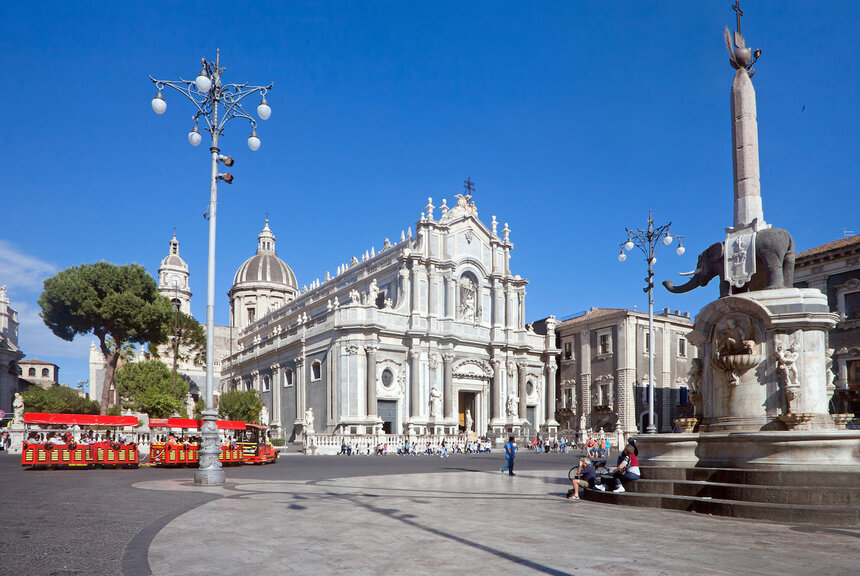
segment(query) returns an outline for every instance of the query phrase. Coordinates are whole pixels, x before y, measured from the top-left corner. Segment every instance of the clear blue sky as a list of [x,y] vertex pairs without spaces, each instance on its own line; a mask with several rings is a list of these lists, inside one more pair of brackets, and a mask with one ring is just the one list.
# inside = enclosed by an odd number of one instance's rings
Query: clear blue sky
[[[220,187],[217,260],[217,323],[228,323],[227,293],[236,268],[255,251],[256,237],[268,212],[280,254],[304,285],[415,223],[431,195],[436,205],[458,193],[467,175],[477,183],[475,198],[482,219],[511,223],[514,272],[530,280],[527,317],[563,316],[591,307],[648,307],[641,287],[647,270],[642,260],[615,261],[625,227],[643,227],[650,207],[658,224],[672,221],[675,232],[687,234],[685,257],[665,249],[657,265],[658,281],[694,267],[697,252],[721,238],[732,221],[732,178],[729,97],[732,75],[721,36],[724,25],[735,26],[730,1],[657,1],[615,2],[425,2],[233,3],[231,11],[212,3],[45,2],[4,4],[0,26],[3,101],[0,193],[5,211],[0,237],[0,277],[21,316],[20,344],[26,355],[59,363],[63,383],[86,379],[90,335],[67,344],[51,335],[39,320],[37,301],[43,280],[62,268],[103,259],[118,264],[138,262],[155,274],[175,228],[192,275],[192,313],[204,321],[209,161],[205,145],[193,149],[186,141],[192,111],[189,103],[168,92],[168,112],[158,117],[149,108],[154,90],[148,78],[194,78],[202,57],[212,58],[220,46],[226,82],[275,83],[269,97],[274,115],[258,129],[263,147],[254,154],[246,146],[248,127],[237,120],[227,126],[221,149],[236,158],[234,185]],[[842,237],[844,227],[858,233],[860,2],[767,2],[746,0],[742,28],[750,46],[764,49],[754,80],[757,92],[764,214],[768,222],[793,232],[799,251]],[[657,287],[656,306],[695,312],[718,292],[716,285],[679,297]]]

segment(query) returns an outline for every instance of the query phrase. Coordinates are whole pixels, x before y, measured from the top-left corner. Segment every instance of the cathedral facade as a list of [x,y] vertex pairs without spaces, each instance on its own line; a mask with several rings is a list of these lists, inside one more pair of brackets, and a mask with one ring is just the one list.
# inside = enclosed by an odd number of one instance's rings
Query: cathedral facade
[[507,224],[500,232],[494,216],[489,228],[480,219],[471,195],[458,195],[456,204],[449,208],[444,200],[437,219],[431,199],[416,226],[416,234],[403,234],[398,244],[386,240],[379,253],[374,249],[338,267],[336,272],[299,289],[293,272],[276,256],[274,236],[266,225],[258,240],[258,253],[239,268],[230,296],[235,350],[221,362],[221,390],[258,390],[273,434],[295,442],[308,434],[454,434],[463,432],[532,434],[538,431],[554,434],[556,358],[554,318],[548,319],[547,336],[536,334],[525,322],[526,280],[510,271],[512,245]]

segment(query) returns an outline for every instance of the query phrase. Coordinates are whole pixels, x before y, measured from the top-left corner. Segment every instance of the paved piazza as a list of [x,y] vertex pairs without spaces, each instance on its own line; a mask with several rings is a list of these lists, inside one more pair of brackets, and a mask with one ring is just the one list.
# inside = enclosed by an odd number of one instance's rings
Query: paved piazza
[[[498,473],[502,455],[437,457],[306,457],[288,454],[277,465],[228,469],[228,485],[203,489],[192,486],[190,470],[160,470],[24,471],[12,457],[0,457],[0,479],[5,489],[4,537],[0,543],[0,574],[163,576],[305,574],[411,574],[488,573],[605,575],[698,574],[856,574],[860,545],[860,530],[776,524],[564,500],[570,455],[523,455],[519,457],[516,478]],[[200,542],[210,542],[205,558]]]

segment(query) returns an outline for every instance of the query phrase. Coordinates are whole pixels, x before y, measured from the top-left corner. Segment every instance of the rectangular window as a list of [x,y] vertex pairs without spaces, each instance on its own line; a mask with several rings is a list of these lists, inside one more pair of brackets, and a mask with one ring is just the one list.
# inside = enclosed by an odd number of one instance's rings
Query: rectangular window
[[263,379],[263,391],[269,391],[270,389],[270,378],[267,374]]
[[650,333],[647,328],[643,330],[643,354],[648,354],[650,350]]
[[860,292],[846,293],[844,297],[845,307],[845,320],[856,320],[860,319]]
[[564,345],[564,359],[568,360],[572,359],[572,343],[570,342],[565,342]]
[[611,333],[607,332],[598,335],[599,348],[599,354],[612,354],[612,348]]
[[679,389],[680,395],[679,404],[683,405],[687,405],[689,402],[688,395],[688,391],[687,387],[683,386],[682,385]]
[[248,322],[251,323],[255,321],[255,308],[251,307],[250,306],[247,310],[247,312]]
[[687,343],[685,337],[679,337],[678,342],[678,355],[681,357],[687,357]]
[[311,381],[316,381],[321,379],[321,364],[318,360],[313,362],[312,367]]

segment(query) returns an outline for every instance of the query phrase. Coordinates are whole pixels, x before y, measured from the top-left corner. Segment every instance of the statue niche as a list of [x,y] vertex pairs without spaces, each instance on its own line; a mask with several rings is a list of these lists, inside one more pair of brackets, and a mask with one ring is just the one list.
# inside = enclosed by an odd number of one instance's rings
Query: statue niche
[[478,290],[478,285],[475,279],[469,274],[464,274],[460,279],[458,283],[458,288],[459,304],[457,317],[460,320],[472,323],[477,323],[480,317],[478,301],[479,297]]

